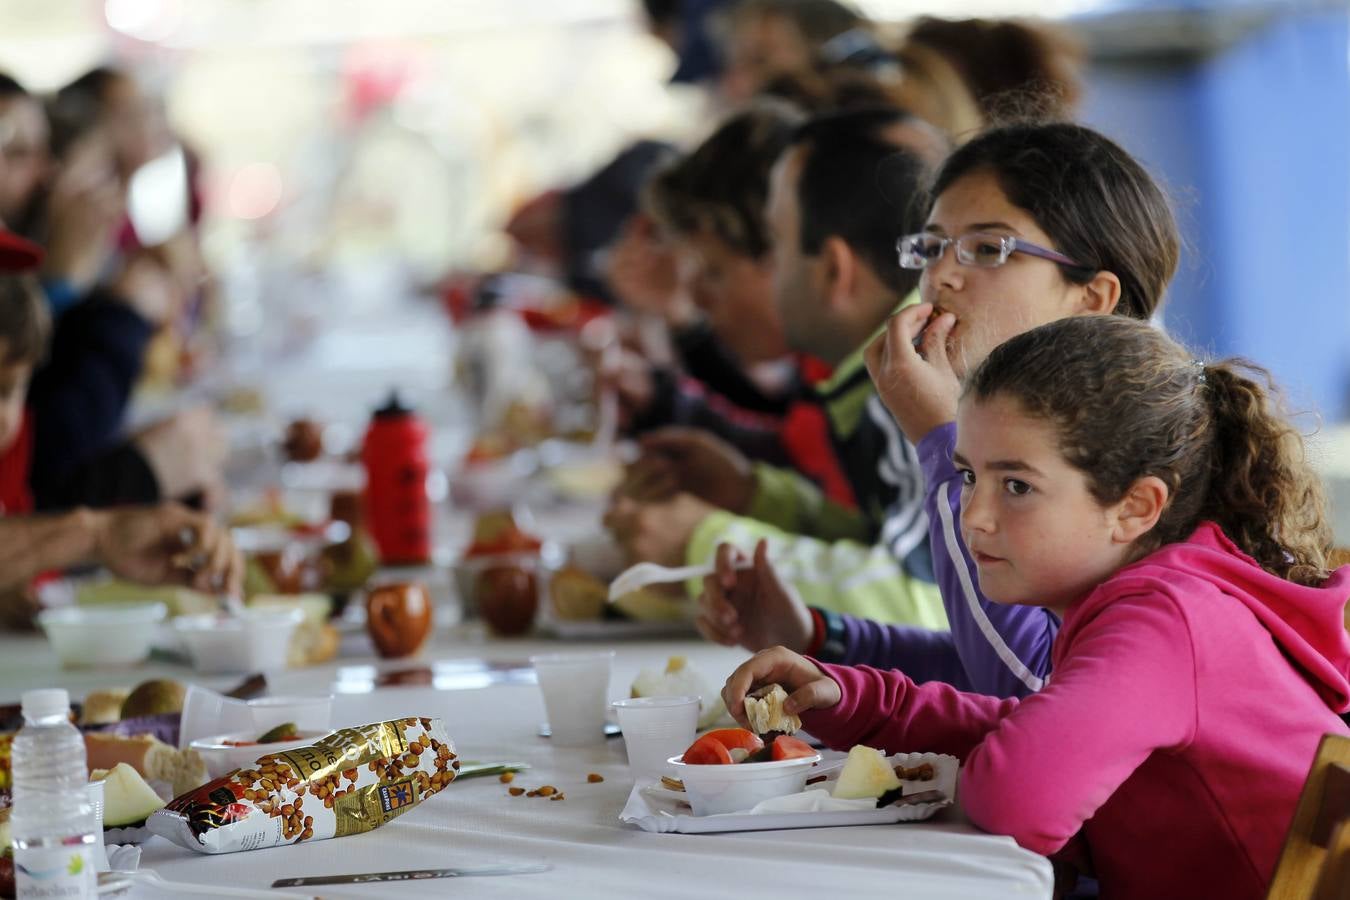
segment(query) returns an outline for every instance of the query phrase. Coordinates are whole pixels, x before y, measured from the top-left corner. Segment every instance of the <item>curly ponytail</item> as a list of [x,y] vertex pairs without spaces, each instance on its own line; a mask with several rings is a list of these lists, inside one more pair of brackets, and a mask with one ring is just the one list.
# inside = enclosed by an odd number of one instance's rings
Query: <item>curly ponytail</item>
[[[1302,439],[1273,406],[1274,391],[1269,372],[1251,363],[1227,361],[1205,367],[1206,386],[1213,412],[1212,472],[1210,487],[1199,515],[1216,522],[1238,546],[1260,563],[1262,567],[1299,584],[1319,585],[1327,576],[1331,536],[1320,482],[1305,462]],[[1240,367],[1258,376],[1265,386],[1242,374]]]
[[1202,365],[1179,344],[1148,324],[1118,316],[1085,316],[1061,320],[1030,330],[998,346],[968,380],[964,392],[980,401],[997,395],[1015,398],[1029,414],[1054,424],[1065,459],[1085,474],[1093,496],[1104,506],[1117,503],[1140,477],[1155,476],[1169,486],[1169,502],[1141,547],[1146,550],[1185,539],[1204,519],[1213,521],[1265,570],[1300,584],[1319,585],[1327,576],[1331,536],[1321,484],[1305,460],[1300,436],[1276,409],[1268,372],[1240,359]]

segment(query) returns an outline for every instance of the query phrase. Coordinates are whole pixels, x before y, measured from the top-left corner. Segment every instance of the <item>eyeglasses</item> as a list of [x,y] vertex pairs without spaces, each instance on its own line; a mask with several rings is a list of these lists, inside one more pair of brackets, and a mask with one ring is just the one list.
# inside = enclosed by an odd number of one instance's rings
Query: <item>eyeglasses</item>
[[994,268],[1004,265],[1012,253],[1017,252],[1042,258],[1072,268],[1090,271],[1094,268],[1082,264],[1058,252],[1013,236],[975,232],[950,238],[931,233],[920,233],[903,236],[895,244],[899,255],[899,264],[902,268],[921,270],[939,261],[949,245],[955,244],[957,261],[963,265],[984,268]]

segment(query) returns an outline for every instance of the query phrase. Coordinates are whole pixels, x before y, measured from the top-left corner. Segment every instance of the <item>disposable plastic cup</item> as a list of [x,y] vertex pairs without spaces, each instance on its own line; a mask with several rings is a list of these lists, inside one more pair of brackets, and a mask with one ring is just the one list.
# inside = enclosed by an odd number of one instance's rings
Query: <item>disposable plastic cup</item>
[[100,780],[87,783],[87,801],[92,809],[95,822],[95,849],[93,854],[96,871],[101,872],[109,871],[109,866],[104,839],[104,811],[105,799],[104,782]]
[[554,746],[576,747],[602,744],[604,740],[605,713],[608,703],[608,688],[614,651],[586,653],[537,655],[530,657],[543,696]]
[[659,778],[674,771],[667,760],[680,755],[694,741],[700,708],[700,698],[696,696],[667,696],[618,700],[613,703],[626,746],[630,770],[636,776]]

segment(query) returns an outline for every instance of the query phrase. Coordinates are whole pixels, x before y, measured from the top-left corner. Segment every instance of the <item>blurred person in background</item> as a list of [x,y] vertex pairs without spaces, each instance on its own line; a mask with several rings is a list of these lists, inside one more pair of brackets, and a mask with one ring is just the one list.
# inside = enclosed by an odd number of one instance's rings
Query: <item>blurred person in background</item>
[[[184,498],[216,487],[223,445],[207,410],[189,410],[148,428],[133,437],[87,453],[53,477],[50,469],[37,458],[39,423],[48,415],[52,405],[35,405],[30,387],[35,372],[47,356],[51,332],[50,313],[33,271],[41,256],[40,247],[0,228],[0,512],[68,509],[80,505],[98,508],[156,501],[164,497]],[[58,369],[44,368],[44,382],[59,398],[77,408],[94,403],[116,360],[113,353],[66,353]]]
[[[804,468],[852,500],[824,439],[824,427],[815,427],[816,447],[787,425],[802,392],[803,368],[790,359],[781,319],[772,301],[769,236],[763,213],[771,165],[786,145],[801,114],[780,102],[760,102],[731,117],[693,152],[655,175],[644,194],[650,217],[638,221],[649,233],[636,238],[631,230],[613,255],[612,276],[638,308],[663,316],[681,365],[660,365],[634,351],[623,350],[603,375],[618,392],[621,424],[632,434],[675,423],[699,427],[730,442],[751,458]],[[647,242],[650,260],[662,260],[638,271],[633,243]]]
[[650,33],[671,49],[676,56],[677,65],[670,82],[677,84],[702,84],[711,82],[719,76],[723,67],[721,50],[712,32],[715,20],[722,11],[733,4],[734,0],[643,0],[642,7]]
[[929,48],[943,55],[959,73],[988,124],[1011,115],[1024,116],[1033,111],[1039,119],[1065,120],[1074,118],[1082,92],[1081,71],[1084,61],[1084,49],[1068,32],[1048,22],[1012,19],[968,19],[954,20],[924,16],[916,20],[907,31],[903,46]]
[[172,137],[156,105],[130,72],[111,66],[94,67],[57,91],[51,105],[54,151],[61,156],[70,144],[94,128],[102,130],[110,143],[118,179],[124,184],[144,165],[171,148]]
[[[727,12],[723,26],[725,63],[719,87],[726,100],[734,106],[746,102],[773,80],[781,76],[816,70],[822,61],[822,52],[832,39],[855,32],[860,38],[868,33],[870,26],[867,20],[850,6],[837,0],[741,0]],[[840,56],[848,56],[853,51],[844,47]]]
[[0,201],[7,216],[26,223],[46,241],[40,281],[53,325],[25,400],[32,415],[32,464],[28,477],[38,509],[58,509],[77,504],[104,505],[172,498],[199,498],[218,490],[219,437],[209,410],[195,409],[180,413],[125,440],[120,436],[132,390],[141,376],[152,334],[175,316],[182,305],[183,289],[157,256],[161,249],[118,254],[116,234],[125,219],[124,191],[112,142],[92,121],[80,135],[63,125],[64,157],[52,157],[43,106],[15,80],[4,75],[0,80],[0,122],[17,124],[0,135]]
[[[170,385],[187,379],[197,367],[196,354],[202,350],[201,326],[210,319],[210,280],[200,251],[196,226],[201,214],[201,195],[195,182],[200,161],[170,131],[157,96],[144,89],[134,73],[112,66],[93,68],[58,91],[49,104],[55,154],[73,165],[80,146],[92,142],[103,144],[104,159],[111,162],[114,176],[101,183],[114,188],[121,206],[113,230],[114,246],[126,263],[141,252],[164,272],[176,302],[159,324],[146,354],[142,378],[151,385]],[[153,167],[160,177],[150,178],[150,163],[168,161],[170,152],[182,155],[181,173],[171,176],[163,165]],[[161,233],[162,223],[151,223],[136,214],[139,208],[152,209],[154,218],[168,216],[178,224],[169,233]]]
[[638,208],[638,194],[651,172],[674,155],[674,149],[661,141],[641,140],[629,144],[592,175],[564,189],[545,191],[529,199],[513,212],[504,229],[517,251],[512,269],[554,278],[579,295],[608,303],[615,301],[606,273],[606,253]]
[[[108,515],[93,512],[92,506],[110,507],[156,500],[160,488],[139,449],[131,444],[118,447],[74,468],[64,481],[45,492],[31,481],[34,457],[33,414],[26,399],[33,370],[45,354],[50,327],[50,312],[34,274],[41,256],[40,248],[8,231],[0,230],[0,518],[0,532],[8,543],[0,554],[0,623],[19,626],[28,622],[38,606],[28,582],[43,571],[93,559],[94,546],[107,545],[121,550],[98,558],[129,577],[162,581],[150,569],[163,564],[165,538],[185,550],[194,540],[184,541],[181,530],[165,534],[155,531],[155,524],[176,523],[205,538],[207,559],[218,551],[224,554],[211,565],[214,588],[238,581],[228,537],[222,540],[212,525],[193,514],[166,507],[159,510]],[[43,520],[32,518],[35,508],[80,509],[74,515]],[[141,554],[146,567],[139,567],[121,551],[130,556]],[[210,458],[210,448],[201,448],[195,459]],[[175,460],[173,466],[194,465],[193,459]],[[139,538],[124,531],[141,531],[151,529]],[[103,534],[110,525],[122,533]],[[40,548],[29,545],[38,539],[45,543]]]
[[897,98],[902,105],[942,129],[958,143],[1001,121],[1030,117],[1045,120],[1072,119],[1081,95],[1082,48],[1067,32],[1047,22],[1009,19],[946,19],[922,16],[911,24],[895,52],[901,72]]
[[[634,467],[643,496],[618,498],[611,510],[611,526],[635,555],[670,564],[705,562],[720,541],[749,546],[764,536],[787,581],[813,606],[830,610],[868,610],[867,614],[924,628],[943,629],[947,623],[933,575],[917,456],[879,400],[863,362],[863,349],[897,307],[915,300],[916,277],[896,265],[896,237],[921,221],[921,196],[928,176],[946,151],[945,140],[933,128],[890,106],[820,115],[799,128],[774,167],[766,213],[772,229],[771,288],[792,348],[821,358],[833,369],[829,378],[814,386],[814,398],[857,505],[854,509],[833,502],[796,473],[754,464],[728,443],[688,430],[669,430],[644,439],[644,456]],[[709,509],[688,499],[690,494],[720,509]]]
[[0,72],[0,219],[12,227],[20,225],[28,213],[31,201],[48,179],[51,171],[50,130],[45,112],[39,100],[31,95],[18,81],[6,74]]
[[[675,235],[692,230],[687,223],[697,222],[697,211],[679,211],[703,201],[729,207],[746,222],[759,221],[768,183],[759,181],[763,162],[753,159],[754,142],[743,132],[752,118],[738,118],[739,126],[733,128],[730,121],[696,151],[648,187],[646,208],[631,218],[608,254],[608,280],[625,309],[658,319],[667,329],[686,375],[713,387],[717,394],[748,410],[782,416],[795,393],[766,393],[744,377],[742,369],[679,280]],[[837,69],[776,77],[761,93],[770,108],[784,103],[811,112],[894,107],[894,91],[883,82],[865,71]],[[647,366],[656,380],[630,368],[627,372],[629,412],[638,412],[635,430],[647,430],[658,425],[690,421],[672,412],[679,383],[673,369]],[[943,153],[946,145],[941,136],[929,129],[931,152]],[[671,176],[677,167],[686,173],[681,186]],[[840,499],[852,496],[847,489],[830,495]],[[663,207],[676,215],[664,214],[664,224],[656,221]],[[752,457],[775,461],[749,448]]]

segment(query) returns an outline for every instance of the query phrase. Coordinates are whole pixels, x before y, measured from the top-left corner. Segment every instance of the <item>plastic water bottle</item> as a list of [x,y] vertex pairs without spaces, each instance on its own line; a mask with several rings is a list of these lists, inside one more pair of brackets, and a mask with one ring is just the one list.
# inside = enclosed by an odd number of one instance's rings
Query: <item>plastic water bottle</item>
[[81,734],[69,720],[69,697],[66,689],[28,690],[21,699],[25,724],[12,741],[13,806],[11,824],[18,900],[95,898],[97,894],[94,852],[96,844],[94,812],[88,802],[86,748]]

